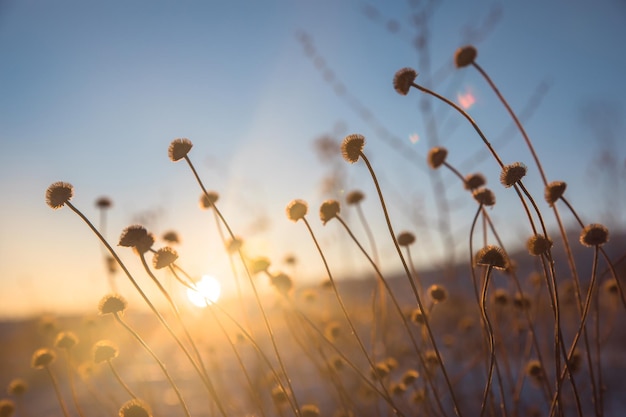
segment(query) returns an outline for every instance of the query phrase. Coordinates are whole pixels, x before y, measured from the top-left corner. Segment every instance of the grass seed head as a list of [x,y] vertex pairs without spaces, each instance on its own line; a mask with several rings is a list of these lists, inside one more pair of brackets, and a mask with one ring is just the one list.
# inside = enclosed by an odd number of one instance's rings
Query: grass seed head
[[172,141],[169,146],[168,151],[168,155],[171,161],[175,162],[185,157],[191,149],[193,145],[189,139],[185,138],[177,138]]
[[73,186],[71,184],[64,182],[55,182],[48,187],[46,191],[45,198],[47,205],[54,209],[57,209],[62,207],[68,202],[72,199],[74,192]]
[[393,84],[395,91],[402,95],[407,95],[416,78],[418,74],[415,70],[411,68],[406,67],[397,71],[394,76]]
[[341,145],[341,152],[343,157],[346,161],[350,163],[354,163],[358,161],[360,157],[364,147],[365,143],[365,139],[363,135],[359,134],[352,134],[345,137]]
[[458,68],[462,68],[473,64],[477,56],[477,52],[476,47],[469,45],[458,48],[455,52],[454,57],[455,66]]
[[600,246],[604,245],[609,239],[609,231],[604,225],[600,224],[589,224],[582,229],[580,236],[580,243],[584,245],[589,247]]
[[307,214],[308,208],[308,204],[303,200],[299,199],[295,199],[288,204],[286,208],[286,213],[289,220],[296,222],[301,219]]
[[161,269],[168,266],[172,265],[178,258],[178,254],[173,248],[169,247],[163,247],[156,252],[153,257],[153,265],[155,269]]
[[514,185],[522,179],[526,175],[527,171],[527,167],[523,163],[519,162],[516,162],[511,164],[503,166],[500,176],[500,180],[501,184],[508,188]]
[[336,200],[325,200],[320,207],[320,219],[324,225],[330,220],[336,217],[340,212],[340,203]]

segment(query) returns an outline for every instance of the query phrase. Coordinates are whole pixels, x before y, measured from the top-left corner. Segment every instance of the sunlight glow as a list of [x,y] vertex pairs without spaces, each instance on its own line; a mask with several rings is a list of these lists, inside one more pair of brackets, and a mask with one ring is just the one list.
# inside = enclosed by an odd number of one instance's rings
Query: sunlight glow
[[420,138],[418,134],[416,133],[414,133],[409,136],[409,138],[410,142],[414,144],[418,142]]
[[187,289],[187,297],[192,304],[198,307],[205,307],[209,304],[214,303],[219,299],[221,292],[221,285],[215,277],[208,275],[203,275],[200,281],[199,280],[196,284],[197,291]]
[[474,105],[476,101],[476,97],[475,96],[469,87],[466,89],[464,93],[458,93],[457,96],[457,100],[462,108],[466,110],[470,108]]

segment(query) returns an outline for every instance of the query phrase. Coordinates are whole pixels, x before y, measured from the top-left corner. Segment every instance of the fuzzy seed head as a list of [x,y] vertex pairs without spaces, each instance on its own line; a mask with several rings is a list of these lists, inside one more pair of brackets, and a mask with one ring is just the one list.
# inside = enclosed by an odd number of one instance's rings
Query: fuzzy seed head
[[615,278],[611,278],[604,282],[603,287],[604,291],[612,295],[616,295],[619,293],[619,289],[618,284]]
[[580,236],[580,243],[587,247],[601,246],[606,243],[609,239],[609,231],[604,225],[600,224],[589,224],[582,229]]
[[269,259],[265,257],[257,257],[250,262],[249,266],[251,274],[255,275],[261,272],[266,272],[268,269],[271,263]]
[[214,204],[218,201],[219,197],[219,195],[217,192],[209,191],[208,190],[207,194],[203,194],[200,196],[200,200],[199,202],[201,209],[208,209],[212,208]]
[[99,304],[98,308],[101,315],[121,313],[125,310],[127,306],[127,301],[120,295],[114,294],[112,295],[108,295],[102,298]]
[[447,149],[442,147],[434,147],[430,149],[427,158],[428,165],[433,169],[438,169],[445,161],[448,153]]
[[168,151],[168,155],[171,161],[175,162],[185,157],[191,149],[193,145],[189,139],[185,138],[177,138],[172,141],[169,146]]
[[562,181],[553,181],[546,186],[545,190],[544,197],[546,201],[549,205],[551,207],[555,204],[557,200],[561,198],[566,188],[566,183]]
[[473,46],[469,45],[467,46],[461,47],[457,49],[454,55],[454,60],[456,68],[461,68],[473,64],[477,56],[477,49]]
[[486,179],[482,174],[478,173],[473,173],[467,175],[464,179],[464,188],[467,190],[473,191],[478,189],[486,184]]
[[42,369],[50,365],[56,358],[55,352],[47,348],[40,348],[35,351],[32,357],[31,362],[31,366],[36,369]]
[[324,334],[327,339],[331,341],[335,341],[339,336],[341,332],[341,327],[339,323],[334,321],[329,323],[328,323],[324,330]]
[[532,359],[527,363],[526,367],[526,371],[527,375],[536,380],[538,379],[542,379],[544,375],[543,368],[538,360],[534,359]]
[[496,200],[495,195],[490,189],[486,188],[479,188],[481,189],[474,190],[472,194],[474,198],[478,203],[488,207],[495,205]]
[[432,299],[434,303],[438,303],[442,302],[446,300],[448,295],[447,291],[444,286],[436,285],[431,285],[428,290],[428,293],[431,299]]
[[181,239],[176,231],[167,231],[162,235],[162,239],[166,242],[173,244],[177,244],[181,243]]
[[415,70],[411,68],[406,67],[401,69],[396,72],[393,80],[393,84],[395,91],[402,95],[407,95],[418,74]]
[[320,416],[320,412],[319,408],[315,405],[311,404],[303,404],[301,408],[301,416],[304,417],[318,417]]
[[529,298],[524,294],[518,292],[514,295],[513,300],[513,304],[517,309],[522,310],[526,310],[530,308],[531,304],[531,302]]
[[28,383],[22,379],[18,378],[11,380],[8,386],[7,391],[8,394],[11,395],[18,397],[22,396],[28,389]]
[[501,306],[504,306],[508,305],[510,298],[509,294],[507,290],[502,288],[498,288],[494,291],[493,296],[493,300],[494,304]]
[[410,317],[411,322],[417,325],[424,325],[426,321],[426,319],[424,315],[421,310],[418,308],[416,309],[415,309],[411,312]]
[[489,266],[493,268],[502,270],[506,270],[509,264],[508,258],[503,249],[497,246],[493,245],[488,245],[488,246],[481,248],[476,255],[475,259],[476,265],[482,265]]
[[103,197],[98,198],[95,203],[96,207],[103,210],[110,208],[112,205],[112,200],[107,197],[103,196]]
[[500,179],[501,184],[508,188],[514,185],[518,182],[527,174],[527,169],[524,163],[516,162],[511,164],[504,166],[501,172]]
[[360,157],[364,147],[365,143],[365,139],[363,135],[357,134],[352,134],[345,137],[342,143],[341,148],[342,155],[345,160],[350,163],[354,163],[358,161]]
[[402,378],[402,382],[406,385],[410,385],[414,383],[419,377],[420,375],[418,371],[413,369],[409,369],[403,374]]
[[408,246],[414,243],[416,239],[414,234],[410,232],[406,231],[400,233],[397,237],[397,241],[398,245],[403,246]]
[[320,219],[324,225],[330,220],[336,217],[340,212],[340,203],[336,200],[325,200],[320,207]]
[[365,197],[364,193],[358,190],[356,190],[349,192],[346,196],[346,203],[349,205],[355,205],[360,203]]
[[301,219],[307,214],[308,208],[308,204],[303,200],[299,199],[295,199],[288,204],[286,208],[286,213],[289,220],[296,222]]
[[548,237],[541,235],[538,234],[531,236],[528,240],[526,245],[528,250],[531,255],[536,256],[541,256],[549,251],[553,244],[552,240]]
[[78,338],[74,332],[68,331],[62,331],[64,332],[59,332],[55,340],[54,346],[61,349],[69,350],[75,346],[78,342]]
[[284,296],[287,296],[293,287],[293,282],[291,278],[287,275],[283,273],[279,273],[275,275],[272,275],[270,279],[271,283],[277,290],[280,293]]
[[74,192],[73,186],[71,184],[64,182],[55,182],[48,187],[46,191],[45,198],[47,205],[54,209],[62,208],[66,203],[70,201],[73,196]]
[[150,249],[154,243],[154,238],[142,225],[132,225],[123,230],[118,243],[119,246],[132,247],[142,254],[150,250]]
[[153,417],[150,408],[141,400],[134,399],[130,400],[123,404],[119,411],[119,417]]
[[0,417],[12,417],[15,411],[15,404],[12,400],[8,399],[0,399]]
[[272,389],[271,395],[273,400],[276,404],[283,404],[287,402],[288,398],[285,392],[280,386],[277,386]]
[[242,238],[235,236],[235,237],[226,242],[226,249],[228,253],[233,254],[237,253],[242,247],[244,242]]
[[93,360],[97,364],[107,361],[111,360],[117,357],[119,352],[117,345],[113,342],[109,340],[100,340],[94,344],[92,351]]
[[407,389],[406,385],[400,382],[401,383],[395,383],[390,386],[390,393],[395,396],[400,396],[404,394],[405,393]]
[[153,265],[155,269],[161,269],[168,266],[172,265],[178,258],[178,254],[173,248],[169,247],[163,247],[156,252],[153,257]]
[[379,362],[375,364],[374,363],[374,367],[371,371],[371,375],[374,380],[381,380],[389,375],[390,371],[389,367],[388,366],[385,362]]

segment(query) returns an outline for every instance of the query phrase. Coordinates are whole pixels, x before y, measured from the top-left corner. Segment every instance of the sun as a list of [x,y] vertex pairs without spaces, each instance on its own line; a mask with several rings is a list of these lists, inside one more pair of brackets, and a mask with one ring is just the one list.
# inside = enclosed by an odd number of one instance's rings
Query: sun
[[198,307],[205,307],[209,304],[214,303],[218,300],[221,294],[221,284],[215,277],[208,275],[203,275],[201,279],[196,284],[196,290],[187,289],[187,297],[192,304]]

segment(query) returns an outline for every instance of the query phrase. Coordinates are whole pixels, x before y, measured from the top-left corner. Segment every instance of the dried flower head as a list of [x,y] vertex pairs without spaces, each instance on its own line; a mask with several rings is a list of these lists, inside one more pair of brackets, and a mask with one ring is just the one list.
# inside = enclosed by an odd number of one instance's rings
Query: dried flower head
[[467,46],[461,47],[456,50],[454,56],[454,61],[457,68],[461,68],[473,64],[477,56],[477,49],[473,46],[469,45]]
[[98,308],[101,315],[110,314],[114,314],[123,312],[127,308],[127,303],[125,299],[120,295],[114,294],[112,295],[108,295],[102,298],[99,304]]
[[374,366],[374,367],[371,371],[371,375],[374,380],[380,380],[388,376],[390,372],[390,370],[388,366],[385,362],[377,362]]
[[315,405],[311,404],[305,404],[301,406],[301,416],[304,417],[318,417],[320,416],[320,412],[319,408]]
[[609,294],[613,295],[617,295],[619,293],[619,289],[618,284],[615,278],[610,278],[605,281],[603,285],[603,289]]
[[286,208],[286,213],[289,220],[296,222],[301,219],[307,214],[308,208],[308,204],[304,201],[300,199],[295,199],[288,204]]
[[147,404],[140,400],[136,399],[132,399],[123,404],[119,411],[119,417],[152,417],[151,411]]
[[403,246],[408,246],[414,243],[415,241],[415,237],[413,233],[406,231],[404,231],[397,235],[397,241],[398,245]]
[[478,189],[486,184],[486,180],[484,176],[480,173],[473,173],[465,176],[464,181],[464,189],[472,191]]
[[155,269],[161,269],[165,267],[169,266],[175,262],[178,258],[178,254],[173,248],[169,247],[163,247],[156,252],[153,257],[153,265]]
[[0,399],[0,417],[12,417],[15,411],[15,404],[12,400],[8,399]]
[[562,181],[553,181],[546,186],[545,189],[544,197],[546,201],[549,205],[551,207],[555,204],[557,200],[561,198],[566,188],[566,183]]
[[355,205],[360,203],[365,197],[364,193],[358,190],[356,190],[349,192],[346,196],[346,203],[349,205]]
[[529,361],[526,366],[526,371],[527,375],[536,380],[541,379],[544,377],[544,373],[543,368],[538,360],[534,359],[529,360]]
[[31,366],[36,369],[42,369],[46,367],[52,363],[56,358],[55,353],[51,350],[47,348],[40,348],[35,351],[32,357],[31,362]]
[[20,378],[16,378],[12,380],[8,383],[7,393],[14,396],[19,397],[23,395],[28,389],[28,383],[24,380]]
[[442,302],[446,300],[448,295],[447,291],[444,286],[436,285],[431,285],[428,290],[428,293],[433,302],[437,303]]
[[242,238],[236,236],[226,242],[226,251],[231,254],[234,254],[238,252],[242,247],[244,242]]
[[432,169],[436,169],[440,167],[445,161],[448,153],[447,149],[443,147],[433,147],[428,151],[427,161],[429,165]]
[[401,379],[403,384],[408,385],[410,385],[414,383],[419,377],[420,375],[418,371],[413,369],[408,369],[403,375]]
[[509,264],[508,258],[503,249],[497,246],[493,245],[488,245],[488,246],[481,248],[476,255],[475,259],[476,265],[485,265],[493,268],[502,270],[506,270]]
[[410,321],[415,324],[418,325],[424,325],[426,321],[426,319],[424,315],[420,309],[416,308],[411,312],[410,317]]
[[606,243],[609,239],[609,231],[604,225],[600,224],[589,224],[582,229],[580,236],[580,243],[586,246],[590,247],[597,246],[601,246]]
[[475,200],[480,204],[487,206],[491,206],[495,205],[495,195],[490,189],[486,188],[479,188],[481,189],[474,190],[472,194]]
[[172,230],[166,232],[162,235],[162,239],[166,242],[170,243],[171,244],[178,244],[182,241],[181,240],[177,232]]
[[338,322],[334,321],[333,321],[329,323],[328,323],[325,328],[324,330],[324,334],[327,339],[331,341],[335,341],[339,336],[341,332],[341,326]]
[[74,190],[72,185],[68,183],[64,182],[56,182],[47,187],[45,198],[47,205],[54,209],[57,209],[64,206],[68,202],[70,201],[73,196]]
[[283,295],[288,295],[293,287],[293,282],[291,278],[287,275],[283,273],[279,273],[275,275],[272,275],[270,279],[273,286]]
[[217,202],[219,198],[219,194],[216,192],[210,191],[205,194],[200,195],[200,207],[203,209],[209,209],[213,207],[213,205]]
[[510,298],[509,294],[507,290],[503,288],[498,288],[494,291],[493,296],[493,300],[494,304],[502,306],[506,306],[509,302]]
[[68,331],[63,331],[58,333],[54,344],[56,348],[62,349],[69,350],[75,346],[78,342],[78,338],[74,332]]
[[395,91],[402,95],[407,95],[416,78],[418,74],[415,70],[411,68],[406,67],[401,69],[396,72],[393,80],[393,84]]
[[339,214],[340,210],[340,203],[336,200],[325,200],[320,207],[320,219],[324,225],[330,220],[334,218]]
[[406,391],[407,389],[406,385],[401,382],[397,383],[395,383],[391,384],[389,389],[391,394],[395,396],[399,396],[403,395]]
[[269,259],[265,257],[257,257],[249,262],[249,268],[252,275],[262,272],[267,272],[268,269],[271,263]]
[[119,351],[117,345],[113,342],[109,340],[100,340],[94,344],[92,351],[93,360],[97,364],[107,361],[111,360],[117,357]]
[[107,209],[111,207],[112,205],[112,201],[108,197],[102,196],[97,199],[95,203],[96,207],[100,209]]
[[572,354],[572,355],[569,361],[568,360],[568,365],[571,372],[577,372],[581,370],[582,369],[583,361],[583,356],[581,351],[577,348],[576,348]]
[[425,361],[427,365],[431,366],[435,366],[439,365],[439,359],[436,352],[431,349],[429,349],[425,351],[424,356]]
[[526,245],[528,250],[531,255],[535,256],[539,256],[544,254],[549,251],[553,244],[552,240],[548,237],[541,235],[538,234],[531,236],[528,240]]
[[411,401],[415,404],[419,404],[423,403],[426,399],[426,393],[423,387],[419,389],[416,389],[413,393],[411,397]]
[[185,138],[177,138],[172,141],[169,146],[168,151],[168,155],[170,159],[175,162],[185,157],[191,149],[193,145],[189,139]]
[[511,164],[503,166],[500,176],[500,180],[501,184],[508,188],[514,185],[518,182],[525,176],[527,172],[527,168],[524,164],[519,162],[516,162]]
[[524,294],[518,292],[514,295],[513,300],[513,304],[517,309],[522,310],[526,310],[530,308],[531,304],[531,300]]
[[135,248],[138,252],[143,253],[148,251],[154,243],[154,238],[142,225],[131,225],[123,230],[118,243],[119,246],[130,247]]
[[345,137],[341,145],[341,150],[343,158],[348,162],[353,163],[358,161],[362,153],[365,143],[365,139],[363,135],[359,134],[352,134]]
[[272,390],[271,393],[272,400],[277,404],[283,404],[287,402],[288,400],[287,394],[285,392],[283,388],[279,386],[275,386]]

